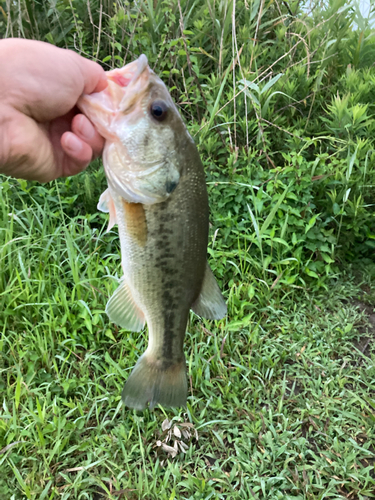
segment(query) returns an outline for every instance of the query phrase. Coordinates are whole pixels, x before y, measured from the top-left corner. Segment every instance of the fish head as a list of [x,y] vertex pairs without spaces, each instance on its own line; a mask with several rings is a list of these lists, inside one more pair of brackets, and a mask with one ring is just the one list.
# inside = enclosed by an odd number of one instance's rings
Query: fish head
[[82,96],[78,103],[79,107],[94,124],[99,132],[107,140],[103,156],[103,162],[109,186],[129,202],[149,204],[165,201],[172,193],[177,186],[182,175],[183,163],[179,159],[187,140],[192,142],[180,115],[164,83],[149,67],[146,56],[141,55],[137,60],[121,68],[107,72],[108,87],[101,92]]

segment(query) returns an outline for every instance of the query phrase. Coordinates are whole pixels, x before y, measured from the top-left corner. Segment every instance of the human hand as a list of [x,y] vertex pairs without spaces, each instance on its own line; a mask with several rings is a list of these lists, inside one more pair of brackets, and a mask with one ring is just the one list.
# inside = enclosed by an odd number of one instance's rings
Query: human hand
[[87,118],[74,107],[81,94],[102,91],[107,85],[105,73],[100,65],[82,57],[72,51],[58,48],[47,43],[30,40],[16,39],[0,39],[0,172],[13,177],[47,182],[57,178],[76,174],[85,169],[92,159],[100,154],[103,148],[104,141]]

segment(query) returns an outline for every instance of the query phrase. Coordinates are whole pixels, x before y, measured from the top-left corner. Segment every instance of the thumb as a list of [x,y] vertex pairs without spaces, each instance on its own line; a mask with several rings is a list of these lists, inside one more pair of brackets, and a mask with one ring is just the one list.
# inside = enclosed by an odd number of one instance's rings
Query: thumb
[[99,92],[105,89],[108,84],[106,74],[103,68],[99,64],[95,62],[73,53],[76,56],[83,79],[84,85],[83,93],[90,94],[94,92]]

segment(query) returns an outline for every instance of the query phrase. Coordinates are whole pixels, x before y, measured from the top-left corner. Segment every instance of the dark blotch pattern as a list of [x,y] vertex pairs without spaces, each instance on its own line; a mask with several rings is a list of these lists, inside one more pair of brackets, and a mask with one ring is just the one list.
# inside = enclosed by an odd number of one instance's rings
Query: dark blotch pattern
[[169,194],[173,192],[177,186],[177,182],[169,181],[166,184],[166,192]]

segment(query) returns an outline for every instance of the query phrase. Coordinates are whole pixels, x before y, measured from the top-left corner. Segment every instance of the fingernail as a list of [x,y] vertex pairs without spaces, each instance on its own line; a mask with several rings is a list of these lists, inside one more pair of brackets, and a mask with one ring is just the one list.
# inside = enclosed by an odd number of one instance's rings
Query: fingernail
[[67,136],[65,140],[65,145],[67,149],[68,149],[73,153],[77,153],[81,151],[82,147],[82,143],[80,139],[73,134],[71,132],[68,136],[68,133]]
[[81,116],[78,125],[79,130],[83,137],[87,139],[91,139],[94,137],[95,133],[94,127],[92,126],[84,116]]

